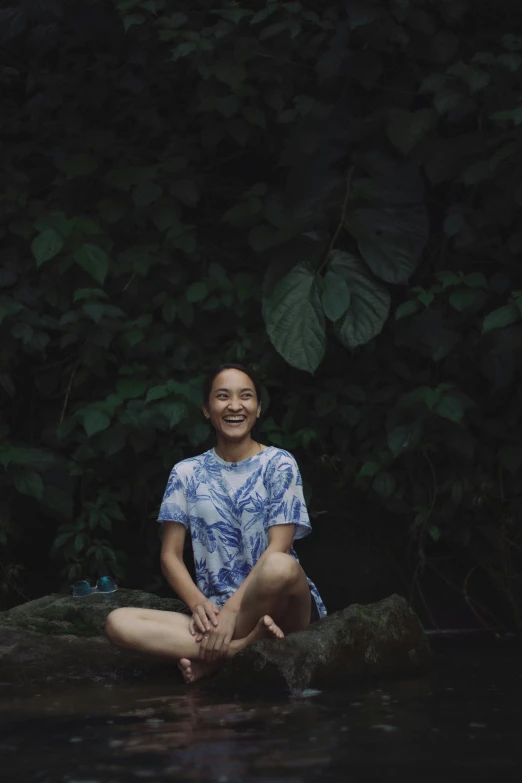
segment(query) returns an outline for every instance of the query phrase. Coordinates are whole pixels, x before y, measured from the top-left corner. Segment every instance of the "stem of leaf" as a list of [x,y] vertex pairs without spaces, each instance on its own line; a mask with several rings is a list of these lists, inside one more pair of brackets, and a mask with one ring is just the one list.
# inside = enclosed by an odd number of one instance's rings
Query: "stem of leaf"
[[73,380],[77,370],[79,362],[79,359],[78,359],[72,371],[67,389],[63,406],[61,413],[59,424],[61,425],[63,422],[71,389]]
[[328,263],[331,253],[334,248],[340,232],[342,228],[351,192],[351,182],[353,174],[354,166],[352,165],[349,170],[346,183],[346,191],[340,220],[336,230],[329,244],[325,257],[316,274],[319,276]]

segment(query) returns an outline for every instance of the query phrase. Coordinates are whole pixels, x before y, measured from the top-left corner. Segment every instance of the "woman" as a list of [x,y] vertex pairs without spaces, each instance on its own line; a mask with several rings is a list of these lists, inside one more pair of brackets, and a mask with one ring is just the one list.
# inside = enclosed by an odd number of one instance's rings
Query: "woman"
[[[106,634],[110,641],[123,647],[177,661],[186,682],[192,683],[259,638],[281,639],[285,634],[306,628],[312,620],[326,615],[326,610],[314,584],[305,576],[292,547],[293,540],[309,533],[311,529],[303,496],[301,476],[294,458],[285,450],[264,446],[252,439],[251,432],[261,412],[259,384],[243,365],[223,364],[206,380],[203,412],[216,431],[217,444],[214,449],[178,463],[171,472],[158,518],[164,526],[161,560],[162,571],[172,588],[191,609],[192,615],[136,608],[118,608],[107,617]],[[187,529],[192,537],[196,574],[196,585],[183,562],[183,549]]]

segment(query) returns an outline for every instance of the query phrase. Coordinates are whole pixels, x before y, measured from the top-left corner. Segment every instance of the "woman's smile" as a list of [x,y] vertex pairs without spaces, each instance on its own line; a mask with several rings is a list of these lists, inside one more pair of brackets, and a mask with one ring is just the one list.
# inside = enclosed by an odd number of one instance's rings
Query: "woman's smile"
[[242,424],[248,418],[244,415],[228,415],[222,418],[229,426],[238,426]]
[[[235,369],[229,369],[220,373],[215,379],[207,402],[204,407],[204,412],[215,428],[219,439],[220,434],[225,439],[250,438],[250,433],[260,412],[260,406],[255,389],[249,377],[244,373]],[[236,434],[232,434],[232,430],[239,430]]]

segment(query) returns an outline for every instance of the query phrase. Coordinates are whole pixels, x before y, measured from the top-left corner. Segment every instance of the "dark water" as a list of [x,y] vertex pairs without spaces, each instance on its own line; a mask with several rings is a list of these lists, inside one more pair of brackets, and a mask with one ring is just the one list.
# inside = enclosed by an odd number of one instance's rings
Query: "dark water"
[[408,777],[423,781],[522,781],[522,647],[516,642],[469,642],[436,643],[434,675],[431,680],[373,684],[335,692],[306,692],[295,698],[278,701],[243,701],[218,699],[175,682],[142,682],[134,684],[62,684],[25,693],[22,689],[0,700],[0,781],[55,783],[125,783],[129,781],[217,781],[221,783],[298,783],[302,781],[378,781]]

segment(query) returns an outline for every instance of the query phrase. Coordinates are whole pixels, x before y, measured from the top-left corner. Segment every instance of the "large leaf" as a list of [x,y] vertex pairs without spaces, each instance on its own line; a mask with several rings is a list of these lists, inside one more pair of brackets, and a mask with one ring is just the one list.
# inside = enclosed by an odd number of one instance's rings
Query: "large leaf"
[[349,212],[345,220],[345,226],[357,241],[362,257],[376,276],[389,283],[406,283],[420,261],[422,253],[428,239],[429,227],[427,215],[423,205],[407,207],[359,208]]
[[312,372],[317,368],[324,354],[326,342],[324,317],[321,305],[319,289],[315,273],[305,265],[298,264],[279,282],[265,304],[264,316],[269,337],[276,349],[289,364],[299,369]]
[[56,256],[61,250],[63,246],[63,238],[55,228],[47,228],[35,237],[31,245],[32,252],[38,266]]
[[341,251],[333,251],[330,269],[339,276],[343,278],[350,292],[350,305],[348,311],[335,325],[337,335],[343,344],[352,349],[368,342],[381,331],[389,313],[390,305],[390,294],[377,281],[373,280],[360,260],[348,253]]
[[75,251],[74,256],[75,261],[89,274],[99,283],[103,286],[108,270],[109,260],[107,255],[103,249],[95,245],[89,244],[85,244]]
[[344,278],[331,269],[328,269],[324,278],[322,294],[322,303],[325,314],[330,321],[335,322],[345,314],[350,304],[350,291]]

